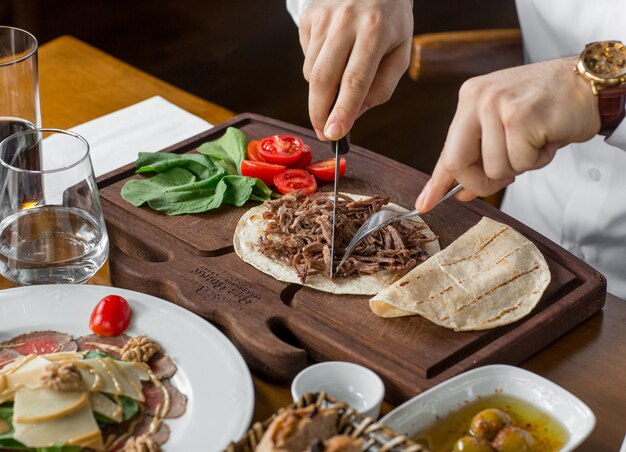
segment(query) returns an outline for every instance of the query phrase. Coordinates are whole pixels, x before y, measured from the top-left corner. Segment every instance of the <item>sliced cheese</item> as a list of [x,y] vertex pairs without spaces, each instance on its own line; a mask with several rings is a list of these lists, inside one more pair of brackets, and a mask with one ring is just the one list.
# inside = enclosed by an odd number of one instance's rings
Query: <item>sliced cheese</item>
[[15,361],[15,365],[13,366],[5,373],[7,388],[15,390],[16,389],[23,386],[31,388],[37,388],[42,386],[41,379],[46,367],[52,362],[40,356],[29,355],[21,359]]
[[[29,447],[50,447],[56,444],[76,445],[83,447],[90,447],[97,450],[104,450],[102,436],[94,417],[89,403],[84,403],[81,407],[66,415],[46,421],[33,423],[13,422],[14,430],[14,439]],[[45,404],[47,395],[45,391],[39,389],[34,391],[33,399],[39,397],[39,403]],[[20,414],[19,408],[16,401],[14,414]]]
[[123,407],[99,392],[94,392],[90,394],[90,402],[93,411],[102,415],[116,422],[122,422],[123,418]]
[[[83,360],[81,363],[92,368],[102,380],[102,384],[97,390],[108,394],[121,395],[143,402],[145,399],[141,387],[141,380],[145,380],[149,379],[147,372],[134,364],[115,360],[111,358],[93,359]],[[84,379],[88,387],[92,387],[95,379],[88,376]],[[86,370],[80,370],[85,378]]]
[[88,402],[88,393],[85,391],[58,391],[45,387],[33,389],[26,387],[22,387],[16,391],[14,402],[14,411],[13,418],[15,422],[30,423],[36,423],[50,420],[70,414],[80,408]]

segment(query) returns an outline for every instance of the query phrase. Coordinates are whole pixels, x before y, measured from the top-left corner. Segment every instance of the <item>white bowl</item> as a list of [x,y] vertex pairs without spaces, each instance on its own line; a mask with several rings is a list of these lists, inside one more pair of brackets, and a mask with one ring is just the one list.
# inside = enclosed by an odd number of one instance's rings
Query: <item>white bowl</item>
[[379,415],[385,391],[383,382],[376,373],[365,367],[353,363],[336,361],[314,364],[300,372],[292,382],[291,391],[294,402],[300,399],[304,394],[324,391],[336,399],[343,401],[365,416],[376,419]]
[[561,452],[572,451],[584,441],[594,428],[596,419],[589,407],[572,394],[556,384],[527,370],[507,365],[489,365],[463,373],[432,388],[412,398],[383,417],[381,422],[399,433],[412,437],[444,415],[481,396],[493,395],[497,391],[502,391],[503,394],[513,396],[533,404],[557,419],[568,430],[569,439]]

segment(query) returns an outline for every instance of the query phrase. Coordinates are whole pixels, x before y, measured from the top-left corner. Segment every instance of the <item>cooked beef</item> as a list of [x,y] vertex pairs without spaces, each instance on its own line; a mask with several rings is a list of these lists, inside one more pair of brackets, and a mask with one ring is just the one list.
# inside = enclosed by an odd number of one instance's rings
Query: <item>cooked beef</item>
[[33,354],[39,355],[64,351],[69,352],[76,351],[77,347],[76,343],[70,335],[53,331],[45,330],[47,331],[37,331],[17,336],[0,344],[1,348],[11,349],[24,355]]
[[80,337],[76,340],[79,351],[100,350],[109,354],[116,358],[120,358],[120,350],[130,338],[129,336],[125,334],[110,337],[91,334]]
[[[267,210],[263,216],[270,224],[257,244],[261,253],[273,259],[279,260],[293,266],[303,284],[309,275],[329,273],[330,259],[330,248],[332,237],[332,222],[333,200],[326,196],[307,196],[303,194],[284,195],[281,199],[266,202]],[[424,243],[435,240],[424,235],[425,226],[417,223],[397,222],[371,234],[361,242],[339,270],[337,276],[346,277],[364,274],[372,274],[385,270],[407,272],[428,257],[423,248]],[[337,222],[335,234],[335,266],[337,265],[350,241],[363,222],[389,202],[389,198],[373,197],[361,200],[355,200],[345,195],[339,195],[337,206]]]

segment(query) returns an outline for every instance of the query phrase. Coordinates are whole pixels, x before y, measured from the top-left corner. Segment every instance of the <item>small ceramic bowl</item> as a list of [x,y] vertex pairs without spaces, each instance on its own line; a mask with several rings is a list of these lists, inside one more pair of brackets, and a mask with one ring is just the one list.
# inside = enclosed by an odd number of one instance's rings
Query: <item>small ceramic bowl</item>
[[560,422],[567,430],[570,438],[560,452],[574,451],[587,437],[595,426],[595,416],[588,406],[572,394],[556,384],[532,372],[509,365],[489,365],[462,373],[412,398],[383,417],[381,422],[399,433],[412,437],[447,414],[458,409],[469,401],[498,393],[516,397],[534,405]]
[[332,361],[313,365],[300,372],[292,382],[291,391],[294,402],[300,399],[304,394],[324,391],[336,399],[343,401],[365,416],[377,419],[379,415],[385,391],[383,382],[376,373],[365,367],[348,362]]

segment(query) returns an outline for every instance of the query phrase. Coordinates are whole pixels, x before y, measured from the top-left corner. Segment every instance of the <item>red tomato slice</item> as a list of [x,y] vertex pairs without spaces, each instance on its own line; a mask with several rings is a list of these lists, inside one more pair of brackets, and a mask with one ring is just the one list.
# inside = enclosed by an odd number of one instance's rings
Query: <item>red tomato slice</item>
[[288,169],[283,172],[275,176],[274,177],[274,183],[276,187],[282,194],[286,194],[296,192],[301,192],[309,195],[314,193],[318,187],[314,177],[304,169]]
[[264,138],[260,141],[259,148],[259,153],[266,162],[285,165],[287,166],[297,161],[300,157],[302,153],[302,149],[304,144],[300,138],[292,135],[275,135]]
[[117,336],[123,333],[128,327],[131,316],[131,310],[129,304],[123,297],[115,295],[108,295],[99,301],[91,314],[89,324],[90,329],[96,334],[102,336]]
[[268,186],[273,186],[274,184],[273,178],[287,169],[284,165],[280,165],[257,161],[243,160],[241,166],[241,174],[244,176],[259,178]]
[[247,151],[247,156],[248,160],[264,162],[265,161],[259,152],[259,146],[260,140],[252,140],[248,142]]
[[309,145],[304,144],[302,149],[302,153],[299,159],[294,163],[288,166],[289,168],[304,169],[311,163],[312,159],[312,151]]
[[[335,177],[335,159],[329,159],[327,160],[319,161],[309,165],[306,169],[318,179],[324,181],[334,181]],[[346,170],[346,162],[345,158],[340,158],[340,164],[339,173],[340,177],[343,176]]]

